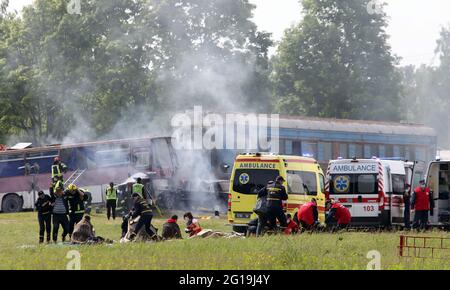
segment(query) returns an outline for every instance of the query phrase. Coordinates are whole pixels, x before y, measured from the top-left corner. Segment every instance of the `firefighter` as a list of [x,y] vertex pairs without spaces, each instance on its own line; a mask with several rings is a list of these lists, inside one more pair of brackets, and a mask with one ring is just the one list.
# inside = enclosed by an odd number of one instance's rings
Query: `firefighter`
[[69,207],[67,198],[66,198],[63,185],[61,181],[57,181],[54,187],[54,192],[51,197],[52,203],[52,209],[53,229],[52,234],[53,242],[57,243],[57,238],[60,224],[63,230],[62,237],[62,241],[65,242],[66,237],[69,233],[69,221],[67,216]]
[[[262,235],[264,230],[265,230],[268,225],[268,216],[267,201],[267,197],[268,193],[267,190],[267,186],[265,186],[265,187],[259,190],[258,193],[257,197],[263,204],[261,204],[261,209],[257,212],[258,218],[256,225],[257,225],[256,230],[256,236],[258,236]],[[269,180],[268,185],[273,185],[275,181],[270,181]]]
[[350,211],[346,207],[339,203],[333,200],[329,200],[326,207],[328,212],[327,218],[326,219],[324,224],[329,225],[333,219],[337,221],[337,228],[338,230],[347,228],[349,225],[351,221],[351,215]]
[[112,213],[112,217],[114,221],[116,217],[117,193],[117,189],[114,186],[114,182],[110,182],[110,186],[106,189],[106,200],[107,214],[107,218],[109,221]]
[[166,240],[173,239],[182,239],[181,232],[179,225],[177,223],[178,217],[177,215],[173,215],[163,226],[162,234],[162,238]]
[[428,226],[429,211],[433,216],[434,201],[432,195],[429,190],[431,189],[426,186],[425,180],[421,180],[418,187],[415,189],[411,199],[411,208],[415,210],[413,226],[414,229],[419,229],[417,228],[426,229]]
[[54,158],[53,166],[52,164],[51,168],[52,180],[54,184],[58,181],[64,182],[63,173],[66,173],[68,169],[68,168],[61,160],[59,156],[58,156]]
[[317,206],[317,202],[315,198],[312,198],[310,202],[301,205],[297,213],[297,219],[302,229],[302,233],[306,230],[310,231],[311,230],[315,229],[319,224],[318,210]]
[[267,194],[267,214],[269,223],[272,230],[276,228],[276,221],[278,220],[282,228],[287,228],[287,223],[285,214],[283,210],[282,201],[288,200],[288,196],[285,188],[283,185],[284,179],[282,176],[278,176],[273,184],[272,182],[266,186]]
[[142,185],[142,180],[139,176],[137,179],[135,184],[133,184],[132,191],[133,194],[136,193],[140,196],[140,198],[146,199],[145,193],[145,189],[143,183]]
[[44,243],[44,234],[47,233],[47,243],[49,243],[51,239],[51,215],[52,213],[51,200],[50,196],[46,195],[43,191],[38,191],[38,198],[35,204],[35,206],[38,212],[39,230],[39,243]]
[[197,219],[194,219],[194,218],[191,212],[186,212],[183,217],[186,222],[186,227],[185,232],[189,234],[189,237],[192,237],[196,235],[202,231],[202,229]]
[[79,189],[75,184],[70,184],[65,192],[65,194],[68,200],[69,208],[69,236],[71,237],[73,231],[76,224],[81,221],[85,213],[85,202],[88,197],[83,190]]
[[144,226],[147,233],[152,238],[156,233],[153,232],[151,228],[151,223],[153,215],[152,210],[146,200],[141,197],[138,193],[133,193],[132,198],[133,198],[134,206],[131,214],[131,218],[134,219],[139,216],[140,218],[136,226],[134,232],[130,236],[130,240],[133,240],[137,235],[142,227]]

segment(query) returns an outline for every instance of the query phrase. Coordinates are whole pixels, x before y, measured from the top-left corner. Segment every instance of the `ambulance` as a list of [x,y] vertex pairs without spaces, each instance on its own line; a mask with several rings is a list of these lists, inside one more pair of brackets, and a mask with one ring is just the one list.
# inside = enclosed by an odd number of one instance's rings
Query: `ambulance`
[[411,193],[414,187],[418,182],[420,172],[418,169],[417,162],[410,162],[399,160],[385,160],[377,158],[369,159],[345,159],[331,160],[327,169],[326,184],[326,191],[327,197],[336,200],[348,208],[352,215],[352,226],[374,227],[404,226],[404,212],[405,208],[404,199],[404,194],[408,192]]
[[273,181],[277,176],[281,176],[286,180],[285,185],[289,198],[284,204],[285,211],[292,214],[296,213],[300,205],[310,201],[312,198],[316,198],[318,204],[320,220],[324,221],[325,203],[325,196],[324,192],[325,180],[323,171],[315,159],[306,157],[277,155],[261,153],[237,154],[233,168],[230,181],[230,187],[228,203],[228,218],[229,224],[233,226],[233,230],[237,232],[245,232],[249,221],[258,217],[253,211],[257,200],[257,194],[259,190],[266,186],[269,181]]
[[449,197],[450,187],[450,160],[440,160],[438,159],[429,163],[426,174],[426,184],[430,189],[433,196],[435,206],[434,208],[433,215],[429,217],[430,225],[445,228],[447,229],[450,228],[450,201]]

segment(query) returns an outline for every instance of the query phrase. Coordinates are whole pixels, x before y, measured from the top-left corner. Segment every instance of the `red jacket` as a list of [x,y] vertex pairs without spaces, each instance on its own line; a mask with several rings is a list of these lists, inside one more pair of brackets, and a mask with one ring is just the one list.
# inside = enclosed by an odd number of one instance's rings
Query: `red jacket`
[[192,222],[191,222],[187,224],[187,228],[189,231],[189,236],[191,237],[196,235],[202,231],[202,229],[197,219],[193,219]]
[[424,191],[420,186],[414,190],[415,196],[412,203],[412,208],[416,210],[417,211],[426,211],[430,210],[430,190],[427,186]]
[[298,229],[298,224],[292,220],[290,220],[290,221],[287,226],[287,227],[284,232],[287,235],[289,235],[293,233],[293,232],[296,233]]
[[314,212],[313,214],[314,207],[318,207],[312,202],[310,202],[303,204],[299,209],[297,216],[299,221],[302,221],[308,225],[313,225],[315,221],[314,218]]
[[348,208],[347,208],[341,204],[337,203],[333,205],[332,206],[331,208],[336,210],[334,216],[337,221],[338,224],[341,225],[345,225],[350,224],[351,220],[351,214]]

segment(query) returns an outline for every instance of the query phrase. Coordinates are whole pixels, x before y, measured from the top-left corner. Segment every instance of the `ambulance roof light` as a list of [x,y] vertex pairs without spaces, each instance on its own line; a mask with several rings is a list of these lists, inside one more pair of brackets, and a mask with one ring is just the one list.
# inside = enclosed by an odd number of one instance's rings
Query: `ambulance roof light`
[[343,157],[337,157],[337,160],[343,160]]
[[436,161],[441,161],[441,158],[438,154],[436,157]]

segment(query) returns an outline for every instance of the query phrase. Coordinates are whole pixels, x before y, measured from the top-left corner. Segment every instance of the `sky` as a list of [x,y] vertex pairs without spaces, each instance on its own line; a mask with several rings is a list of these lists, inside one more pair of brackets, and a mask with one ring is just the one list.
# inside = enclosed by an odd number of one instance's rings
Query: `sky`
[[[436,42],[439,37],[439,32],[443,26],[450,26],[450,0],[383,0],[388,5],[384,8],[389,18],[389,24],[387,28],[387,32],[390,36],[389,43],[391,45],[393,53],[402,58],[401,65],[407,65],[412,64],[418,66],[422,64],[436,64],[438,60],[434,57],[434,53],[436,46]],[[275,41],[281,41],[285,29],[300,22],[302,18],[301,7],[298,0],[249,0],[258,7],[254,12],[254,20],[260,29],[273,33],[273,37]],[[33,0],[10,0],[10,7],[19,11],[25,4],[30,4]]]

